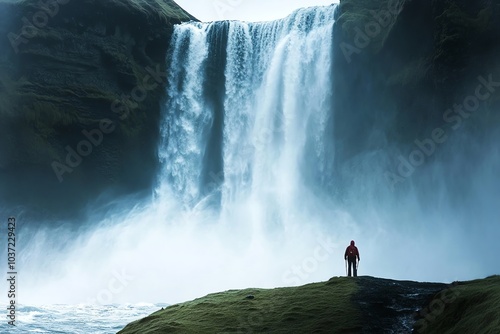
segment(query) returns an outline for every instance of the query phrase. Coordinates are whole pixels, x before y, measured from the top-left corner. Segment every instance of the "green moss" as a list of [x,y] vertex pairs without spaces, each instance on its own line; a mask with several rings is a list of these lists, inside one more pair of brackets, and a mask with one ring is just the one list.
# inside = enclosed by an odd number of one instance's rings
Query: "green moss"
[[[358,304],[363,289],[358,288],[359,280],[343,277],[331,279],[327,282],[310,284],[298,287],[279,288],[270,290],[260,289],[235,290],[212,294],[192,301],[171,306],[156,312],[147,317],[129,324],[117,334],[196,333],[284,333],[359,333],[371,328],[370,319],[363,319],[363,316],[371,316],[366,311],[366,304],[377,308],[386,296],[380,296],[380,300],[366,300],[362,305]],[[443,307],[437,309],[433,301],[425,313],[420,312],[424,318],[417,320],[415,332],[421,334],[488,333],[500,333],[500,276],[494,276],[486,279],[458,283],[438,294],[435,300],[447,300]],[[252,299],[245,298],[250,295],[255,297]]]
[[479,11],[476,16],[470,15],[457,4],[453,2],[448,2],[447,6],[444,10],[435,20],[439,28],[439,33],[436,37],[436,49],[435,60],[450,64],[454,64],[461,56],[464,51],[464,45],[467,45],[467,40],[472,36],[479,36],[487,29],[491,21],[492,11],[491,7],[486,7]]
[[[346,278],[334,278],[327,282],[310,284],[304,286],[272,289],[256,289],[236,290],[213,294],[188,302],[171,306],[130,324],[118,333],[123,334],[139,333],[143,334],[164,333],[293,333],[348,333],[357,332],[361,328],[360,321],[360,315],[350,299],[357,290],[355,280]],[[249,295],[253,295],[255,299],[245,299]]]
[[458,284],[450,294],[450,302],[445,305],[442,312],[440,313],[435,317],[429,318],[432,320],[426,322],[426,328],[424,328],[418,333],[425,334],[444,334],[467,333],[483,334],[490,333],[500,333],[500,276],[493,276],[486,279],[467,282]]
[[[387,12],[390,8],[390,6],[398,7],[399,6],[403,6],[406,0],[398,0],[398,6],[393,5],[397,2],[393,0],[381,0],[377,1],[369,0],[342,0],[340,4],[340,10],[341,14],[336,22],[342,27],[342,33],[347,41],[351,41],[353,45],[357,33],[357,29],[360,29],[364,34],[368,23],[377,23],[377,19],[374,18],[373,11],[378,13],[382,10]],[[392,14],[390,22],[387,27],[381,27],[380,32],[370,38],[370,43],[366,48],[372,52],[378,52],[383,46],[392,28],[397,21],[397,16]]]
[[401,69],[397,72],[392,74],[387,80],[387,85],[397,85],[404,86],[413,84],[413,83],[422,79],[426,76],[430,69],[431,64],[430,59],[424,58],[420,58],[410,63]]
[[443,11],[444,12],[435,19],[438,21],[445,22],[450,25],[457,27],[461,31],[470,30],[470,29],[474,30],[478,32],[484,31],[489,24],[492,12],[490,7],[485,7],[474,17],[469,16],[464,10],[459,7],[459,5],[453,2],[449,2],[449,5],[447,9]]
[[[116,9],[124,9],[142,13],[147,16],[157,15],[161,18],[167,20],[173,18],[185,21],[195,18],[185,11],[172,0],[129,0],[125,1],[119,0],[108,0],[104,1],[98,0],[83,0],[84,5],[100,7],[99,6],[118,8]],[[38,9],[39,4],[39,0],[0,0],[0,3],[16,4],[35,8],[33,9]]]
[[[150,13],[159,12],[157,13],[165,18],[177,18],[183,20],[187,20],[191,17],[186,12],[173,1],[155,0],[131,0],[127,2],[123,2],[119,0],[114,0],[115,4],[120,4],[124,3],[128,6],[132,6],[139,10],[144,12],[145,14]],[[100,1],[98,0],[91,0],[94,1]]]

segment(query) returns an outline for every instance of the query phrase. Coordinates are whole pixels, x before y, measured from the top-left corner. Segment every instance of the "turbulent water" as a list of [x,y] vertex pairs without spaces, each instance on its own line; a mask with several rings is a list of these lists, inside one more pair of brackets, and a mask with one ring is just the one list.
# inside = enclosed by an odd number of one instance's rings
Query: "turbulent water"
[[106,334],[115,333],[122,329],[127,323],[137,320],[158,310],[165,305],[141,304],[135,305],[110,305],[106,306],[88,305],[47,305],[35,307],[21,306],[18,311],[19,313],[15,328],[9,325],[4,322],[0,323],[0,333],[30,333],[65,334]]
[[[114,204],[104,217],[89,209],[88,227],[77,234],[64,226],[56,230],[26,228],[19,256],[19,302],[25,305],[65,304],[118,305],[146,302],[174,303],[202,296],[206,293],[253,286],[268,287],[303,284],[344,274],[343,252],[349,241],[355,238],[361,254],[359,273],[398,279],[447,281],[480,277],[500,270],[490,251],[481,258],[467,248],[478,242],[490,244],[497,233],[499,187],[497,175],[500,153],[495,145],[480,147],[474,164],[468,164],[460,150],[465,146],[474,148],[474,142],[463,133],[454,135],[433,157],[395,190],[388,185],[386,173],[398,159],[398,144],[384,144],[385,128],[375,128],[362,135],[378,143],[345,161],[336,157],[337,145],[346,146],[350,143],[336,141],[338,107],[335,103],[334,38],[335,6],[299,10],[286,19],[261,23],[228,22],[188,23],[176,26],[169,50],[168,89],[161,126],[162,138],[158,149],[162,167],[152,203],[138,203],[131,200]],[[25,310],[18,320],[35,329],[35,323],[63,321],[66,306]],[[81,309],[90,321],[86,324],[66,312],[67,322],[74,324],[74,329],[60,330],[76,333],[111,312],[117,320],[125,307],[109,308],[101,307]],[[374,114],[384,115],[385,110],[373,110]],[[23,224],[22,213],[17,224]]]

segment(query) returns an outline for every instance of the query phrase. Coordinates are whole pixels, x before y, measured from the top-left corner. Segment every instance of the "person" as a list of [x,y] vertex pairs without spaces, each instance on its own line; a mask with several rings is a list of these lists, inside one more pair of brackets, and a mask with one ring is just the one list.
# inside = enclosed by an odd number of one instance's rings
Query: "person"
[[347,262],[348,266],[348,276],[351,277],[351,265],[353,269],[353,276],[357,278],[357,265],[356,260],[357,258],[358,264],[360,260],[358,248],[355,246],[355,242],[352,240],[349,245],[346,249],[344,257]]

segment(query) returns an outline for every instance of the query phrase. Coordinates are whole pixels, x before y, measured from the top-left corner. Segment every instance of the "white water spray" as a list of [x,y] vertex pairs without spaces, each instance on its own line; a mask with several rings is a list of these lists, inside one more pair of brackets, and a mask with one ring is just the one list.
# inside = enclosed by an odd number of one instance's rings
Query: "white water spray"
[[[299,10],[286,19],[267,23],[189,23],[176,26],[170,47],[169,91],[161,126],[162,137],[158,148],[162,165],[154,202],[131,208],[127,202],[120,211],[110,215],[64,247],[59,246],[65,235],[64,231],[37,232],[23,250],[20,301],[26,303],[119,303],[147,301],[173,303],[232,288],[269,287],[302,284],[344,274],[343,252],[351,239],[355,239],[361,253],[363,274],[401,279],[448,281],[476,277],[487,272],[472,256],[461,259],[468,264],[465,268],[455,258],[466,253],[459,246],[468,236],[460,229],[447,229],[448,222],[462,219],[460,214],[445,206],[423,208],[413,189],[399,197],[380,182],[388,152],[366,151],[349,161],[337,163],[343,173],[349,173],[352,181],[341,200],[328,192],[335,183],[333,126],[335,122],[333,56],[335,42],[333,36],[335,6]],[[498,153],[486,155],[476,168],[487,171],[493,161],[498,166]],[[484,202],[483,223],[492,219],[490,202]],[[438,163],[422,171],[442,175]],[[215,71],[222,82],[206,80]],[[215,58],[223,61],[223,68],[213,67]],[[218,160],[219,169],[210,168],[210,162]],[[494,179],[494,173],[482,173],[487,180]],[[224,87],[220,95],[214,85]],[[493,187],[487,193],[494,195],[497,188]],[[117,271],[123,280],[117,284]],[[485,181],[478,175],[475,182]]]

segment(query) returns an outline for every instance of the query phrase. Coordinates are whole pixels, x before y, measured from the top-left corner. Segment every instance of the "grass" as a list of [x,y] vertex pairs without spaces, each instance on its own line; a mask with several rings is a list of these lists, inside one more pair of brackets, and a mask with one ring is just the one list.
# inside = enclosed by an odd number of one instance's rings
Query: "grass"
[[[174,18],[185,21],[195,18],[185,11],[172,0],[129,0],[125,1],[121,0],[108,0],[104,1],[98,0],[83,0],[87,6],[97,7],[101,6],[129,10],[133,12],[142,12],[145,16],[156,15],[156,14],[165,19]],[[0,3],[15,4],[24,5],[35,9],[39,9],[39,0],[0,0]]]
[[[212,294],[192,301],[171,306],[156,312],[147,317],[129,324],[117,334],[196,333],[216,334],[243,333],[308,333],[363,333],[375,328],[368,318],[384,303],[385,295],[376,296],[363,300],[363,284],[396,284],[374,278],[370,281],[364,282],[344,277],[331,279],[327,282],[309,284],[305,286],[270,289],[257,289],[235,290]],[[458,334],[463,333],[486,334],[500,333],[500,276],[493,276],[485,279],[457,283],[437,294],[427,307],[420,311],[415,324],[414,333],[423,334]],[[418,302],[414,307],[422,307]],[[366,310],[367,305],[373,309]],[[253,296],[252,300],[246,296]]]
[[[358,290],[354,280],[346,278],[334,278],[327,282],[309,284],[304,286],[270,289],[257,289],[235,290],[213,294],[188,302],[171,306],[156,312],[146,318],[133,322],[123,329],[119,334],[188,333],[304,333],[354,333],[360,330],[360,314],[350,298]],[[252,299],[246,299],[250,295],[255,297]]]
[[438,307],[439,305],[434,306],[426,320],[419,320],[421,330],[416,332],[423,334],[449,334],[462,333],[489,334],[500,333],[500,276],[493,276],[485,279],[461,283],[450,289],[444,300],[450,300],[442,307]]
[[[12,159],[19,164],[39,164],[45,169],[48,161],[65,159],[64,146],[77,139],[80,129],[94,126],[103,118],[117,119],[117,114],[112,113],[111,107],[114,101],[121,100],[121,94],[129,95],[134,87],[138,87],[147,73],[146,69],[164,61],[166,51],[159,47],[159,52],[146,54],[144,44],[158,45],[165,44],[165,50],[172,23],[193,19],[172,0],[111,0],[107,1],[93,0],[83,0],[59,5],[61,13],[50,19],[50,23],[20,49],[21,60],[18,68],[7,62],[0,64],[0,117],[9,120],[9,128],[24,129],[24,136],[10,136],[11,145],[16,148]],[[120,121],[115,135],[130,141],[141,140],[151,137],[148,132],[159,106],[157,102],[163,91],[162,84],[157,89],[149,91],[146,100],[137,104],[128,100],[124,102],[131,110],[127,118]],[[39,0],[0,0],[0,10],[11,10],[30,19],[40,8]],[[104,20],[102,14],[113,12],[113,19],[105,19],[110,27],[104,37],[90,28]],[[87,54],[81,56],[72,49],[66,51],[63,40],[75,45],[85,43],[95,57],[91,57]],[[19,71],[25,64],[37,68],[43,75],[33,75],[33,71]],[[76,14],[79,24],[66,20],[66,16]],[[18,21],[14,20],[13,26],[5,25],[5,29],[18,29]],[[82,33],[79,27],[90,27]],[[53,76],[51,71],[55,66],[57,70]]]
[[[387,11],[391,8],[395,7],[404,6],[406,0],[379,0],[375,1],[371,0],[343,0],[340,4],[340,8],[341,14],[337,20],[337,23],[342,27],[342,31],[346,38],[353,44],[357,34],[356,27],[365,33],[366,31],[367,24],[377,23],[377,19],[373,16],[372,12],[380,13],[380,11]],[[376,53],[381,49],[386,39],[397,20],[397,15],[391,14],[391,19],[387,27],[381,27],[380,32],[371,37],[367,49]],[[399,6],[395,6],[396,2]]]

